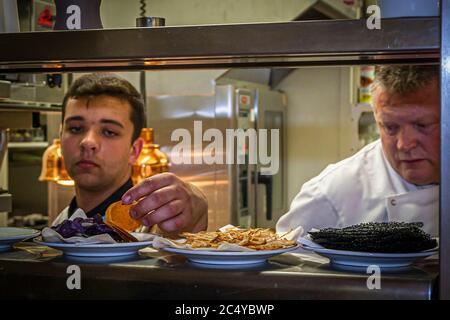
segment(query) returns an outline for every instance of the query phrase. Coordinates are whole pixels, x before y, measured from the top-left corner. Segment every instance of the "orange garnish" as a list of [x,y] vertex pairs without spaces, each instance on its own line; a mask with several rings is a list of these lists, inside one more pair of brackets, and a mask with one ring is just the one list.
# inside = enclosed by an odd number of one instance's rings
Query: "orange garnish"
[[122,201],[118,201],[111,204],[107,209],[105,213],[106,221],[125,230],[129,232],[135,231],[138,228],[142,226],[141,220],[133,219],[130,215],[130,209],[135,205],[126,205],[122,204]]

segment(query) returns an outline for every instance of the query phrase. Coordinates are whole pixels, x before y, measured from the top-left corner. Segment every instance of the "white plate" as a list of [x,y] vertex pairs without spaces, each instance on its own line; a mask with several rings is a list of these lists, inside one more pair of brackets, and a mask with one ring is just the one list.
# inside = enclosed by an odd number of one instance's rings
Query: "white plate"
[[35,240],[36,243],[56,249],[62,251],[66,255],[70,257],[100,258],[111,257],[119,257],[137,255],[138,251],[142,249],[151,245],[152,241],[146,241],[125,243],[109,244],[84,244],[52,243],[40,241]]
[[18,242],[36,237],[40,234],[40,231],[38,230],[27,228],[4,227],[0,227],[0,252],[9,251],[14,244]]
[[298,249],[299,245],[293,247],[275,250],[241,252],[221,251],[209,251],[201,250],[181,249],[169,247],[162,248],[168,252],[175,253],[186,256],[191,261],[195,263],[217,265],[244,265],[265,263],[267,259],[273,256]]
[[377,253],[336,250],[323,248],[313,248],[306,245],[301,246],[306,250],[309,250],[329,259],[330,259],[330,265],[356,267],[362,267],[366,268],[371,265],[375,265],[381,268],[402,268],[410,266],[413,262],[438,253],[438,248],[428,250],[414,253]]

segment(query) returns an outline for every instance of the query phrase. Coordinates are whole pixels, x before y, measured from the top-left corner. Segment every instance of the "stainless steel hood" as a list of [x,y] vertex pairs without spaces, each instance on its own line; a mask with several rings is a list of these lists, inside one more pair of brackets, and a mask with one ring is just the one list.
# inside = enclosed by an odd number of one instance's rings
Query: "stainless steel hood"
[[367,29],[365,20],[339,20],[249,24],[211,25],[180,27],[165,27],[99,30],[64,31],[0,34],[0,47],[8,49],[0,51],[0,73],[13,72],[53,72],[99,70],[129,70],[181,68],[191,67],[202,68],[255,67],[267,66],[276,67],[312,65],[321,65],[395,63],[439,62],[439,40],[440,22],[439,18],[411,18],[407,19],[388,19],[382,22],[382,30],[371,30]]
[[350,6],[346,5],[340,1],[332,0],[309,0],[310,4],[307,8],[294,19],[294,21],[316,20],[337,19],[358,19],[359,17],[358,10],[354,6]]

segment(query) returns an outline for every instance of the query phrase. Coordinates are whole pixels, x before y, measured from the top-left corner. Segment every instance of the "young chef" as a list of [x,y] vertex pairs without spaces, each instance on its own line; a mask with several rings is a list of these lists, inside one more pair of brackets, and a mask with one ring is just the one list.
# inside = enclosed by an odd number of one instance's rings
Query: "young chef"
[[374,113],[380,134],[380,139],[368,145],[351,157],[329,166],[316,177],[305,183],[293,201],[288,213],[281,217],[277,224],[277,231],[283,232],[301,225],[307,233],[311,228],[343,227],[364,222],[383,222],[392,221],[413,222],[420,221],[424,223],[424,231],[434,236],[438,236],[440,161],[440,114],[439,91],[439,68],[435,66],[386,66],[378,68],[374,89]]
[[69,174],[75,183],[75,196],[68,207],[63,210],[52,224],[55,225],[71,216],[77,208],[82,208],[88,217],[99,213],[104,215],[107,208],[111,203],[122,200],[126,205],[143,198],[130,212],[133,217],[141,219],[145,226],[157,225],[163,232],[170,233],[184,231],[198,232],[207,228],[207,198],[193,185],[185,182],[172,173],[164,173],[147,178],[136,186],[131,185],[131,166],[139,156],[143,143],[139,136],[144,123],[144,106],[142,98],[135,88],[126,80],[112,74],[95,73],[82,76],[71,85],[63,100],[61,147],[65,165]]

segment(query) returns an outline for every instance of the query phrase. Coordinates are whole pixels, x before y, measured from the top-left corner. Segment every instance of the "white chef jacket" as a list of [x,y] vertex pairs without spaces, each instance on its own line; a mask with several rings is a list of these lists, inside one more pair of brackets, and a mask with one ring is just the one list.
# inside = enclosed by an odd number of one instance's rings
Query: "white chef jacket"
[[301,225],[307,233],[311,228],[344,227],[365,222],[386,222],[390,221],[413,222],[424,222],[423,230],[434,237],[438,236],[439,222],[439,185],[417,186],[406,181],[393,169],[387,160],[382,149],[381,141],[378,140],[366,146],[354,155],[335,164],[330,165],[316,177],[305,183],[291,204],[290,210],[280,218],[276,226],[277,230],[282,233]]

